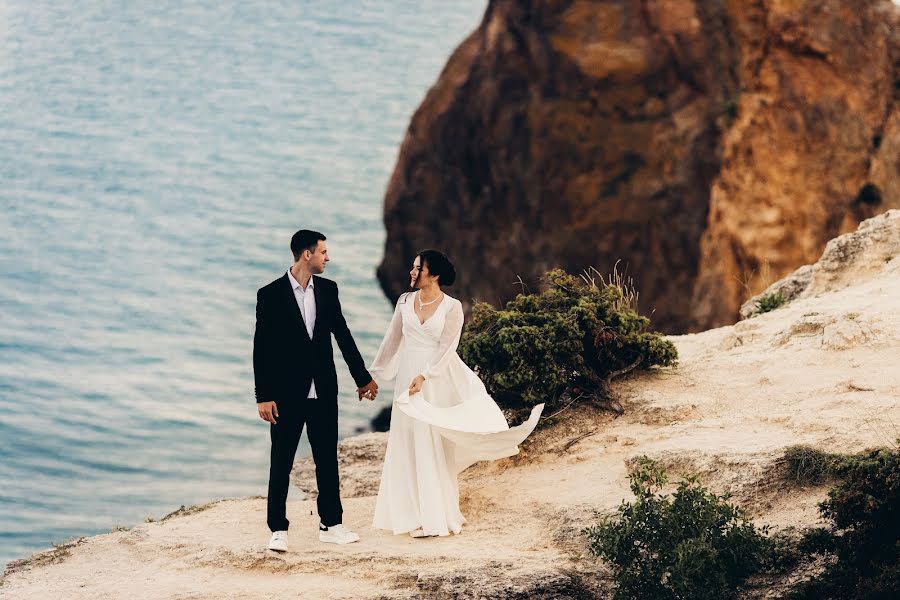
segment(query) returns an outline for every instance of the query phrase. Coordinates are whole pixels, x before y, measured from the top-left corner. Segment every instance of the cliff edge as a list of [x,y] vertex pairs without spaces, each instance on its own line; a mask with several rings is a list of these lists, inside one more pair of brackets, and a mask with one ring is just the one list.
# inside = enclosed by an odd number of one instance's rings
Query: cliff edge
[[[680,366],[637,374],[616,383],[627,413],[619,418],[588,408],[571,408],[559,415],[556,423],[533,434],[517,457],[474,466],[461,475],[461,507],[468,521],[461,536],[415,539],[370,529],[385,434],[366,434],[341,443],[346,523],[362,535],[362,542],[340,547],[318,543],[314,502],[303,498],[290,501],[291,551],[282,556],[266,551],[265,499],[233,499],[179,511],[161,521],[81,540],[10,564],[0,586],[0,596],[17,599],[178,598],[559,598],[611,597],[609,571],[588,553],[580,529],[594,521],[594,511],[609,512],[629,495],[627,473],[637,455],[650,455],[676,474],[699,473],[703,482],[718,491],[730,491],[759,524],[809,526],[819,523],[816,503],[825,497],[826,486],[802,486],[784,477],[784,449],[802,443],[825,451],[850,452],[890,444],[900,436],[900,369],[896,368],[900,339],[900,211],[891,211],[865,222],[858,231],[836,239],[813,269],[812,286],[779,308],[726,327],[670,338],[679,349]],[[783,583],[768,581],[746,589],[742,598],[761,598]],[[296,477],[309,483],[308,463],[297,463]]]

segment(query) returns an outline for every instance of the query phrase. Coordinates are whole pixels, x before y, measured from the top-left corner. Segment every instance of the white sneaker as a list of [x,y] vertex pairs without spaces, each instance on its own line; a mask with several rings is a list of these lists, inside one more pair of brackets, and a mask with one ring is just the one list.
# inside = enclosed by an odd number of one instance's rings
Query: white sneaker
[[274,531],[268,545],[268,549],[279,552],[286,552],[288,548],[287,530],[282,531]]
[[321,542],[341,544],[346,544],[359,541],[359,535],[351,531],[340,524],[327,527],[320,523],[319,526],[319,538]]
[[438,537],[437,534],[426,534],[423,529],[420,527],[414,530],[409,531],[409,535],[413,538],[419,538]]

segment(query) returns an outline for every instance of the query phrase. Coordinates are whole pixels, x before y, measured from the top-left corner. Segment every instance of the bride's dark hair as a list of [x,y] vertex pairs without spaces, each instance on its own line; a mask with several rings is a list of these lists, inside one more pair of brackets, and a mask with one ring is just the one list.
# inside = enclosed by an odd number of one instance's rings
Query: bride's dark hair
[[[430,274],[439,276],[438,283],[442,286],[450,286],[455,282],[456,276],[456,270],[452,263],[446,255],[438,250],[426,249],[417,254],[421,265],[427,265]],[[399,302],[405,303],[409,295],[416,290],[412,285],[409,290],[400,296]]]
[[429,274],[439,276],[438,283],[442,286],[451,286],[455,282],[456,276],[456,272],[455,268],[447,256],[438,250],[428,249],[419,252],[417,256],[420,258],[420,264],[428,266]]

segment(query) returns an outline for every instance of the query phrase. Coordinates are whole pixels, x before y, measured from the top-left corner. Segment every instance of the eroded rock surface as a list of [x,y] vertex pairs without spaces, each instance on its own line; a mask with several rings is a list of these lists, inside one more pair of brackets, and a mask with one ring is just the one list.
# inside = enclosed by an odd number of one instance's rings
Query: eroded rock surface
[[[381,467],[385,452],[387,440],[387,433],[373,432],[344,439],[338,444],[339,467],[341,475],[341,498],[351,498],[375,495],[378,490],[378,484],[381,474]],[[315,477],[315,466],[311,456],[295,462],[291,479],[294,486],[313,498],[318,492]]]
[[885,213],[861,223],[856,231],[839,236],[829,241],[821,257],[812,265],[803,265],[787,276],[771,285],[758,295],[752,297],[740,307],[740,318],[748,318],[758,312],[757,304],[764,295],[780,294],[786,303],[798,298],[813,296],[852,285],[857,285],[873,277],[882,275],[885,269],[900,276],[900,210],[890,210]]

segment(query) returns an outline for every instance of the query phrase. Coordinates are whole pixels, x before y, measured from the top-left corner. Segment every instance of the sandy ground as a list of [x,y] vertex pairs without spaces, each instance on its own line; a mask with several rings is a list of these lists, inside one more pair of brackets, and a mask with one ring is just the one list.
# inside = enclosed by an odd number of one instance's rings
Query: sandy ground
[[[700,473],[703,481],[718,491],[731,491],[759,524],[808,526],[818,523],[817,505],[827,488],[802,486],[783,480],[783,449],[801,443],[830,451],[850,452],[893,443],[900,435],[900,255],[852,286],[797,300],[770,313],[715,330],[671,338],[679,350],[680,366],[635,375],[617,384],[627,414],[618,418],[591,408],[570,408],[554,424],[532,435],[518,457],[472,467],[461,478],[462,506],[468,522],[460,536],[416,540],[371,529],[374,496],[345,498],[345,522],[362,536],[361,542],[342,547],[318,543],[314,501],[292,501],[287,509],[292,523],[289,553],[281,555],[266,551],[265,500],[257,498],[219,501],[195,513],[87,539],[72,547],[11,564],[0,588],[1,598],[128,598],[219,599],[228,598],[529,597],[535,589],[547,590],[545,597],[607,596],[609,587],[603,584],[604,565],[588,555],[580,529],[593,521],[593,511],[610,511],[629,496],[627,476],[629,462],[643,453],[660,460],[675,474]],[[354,464],[344,464],[343,473],[352,480]],[[369,443],[383,443],[383,436],[368,434]],[[372,464],[358,466],[371,479]],[[584,588],[572,591],[572,581],[582,581]]]

